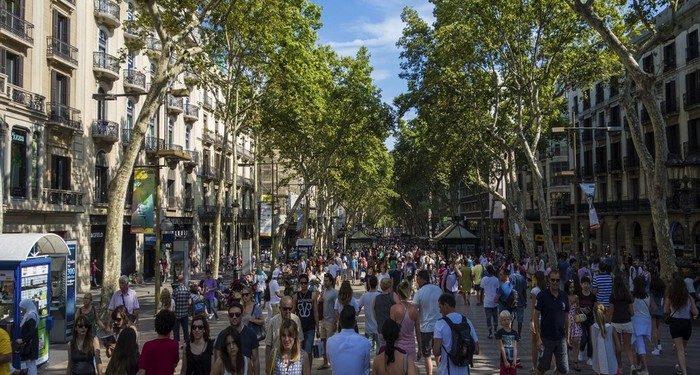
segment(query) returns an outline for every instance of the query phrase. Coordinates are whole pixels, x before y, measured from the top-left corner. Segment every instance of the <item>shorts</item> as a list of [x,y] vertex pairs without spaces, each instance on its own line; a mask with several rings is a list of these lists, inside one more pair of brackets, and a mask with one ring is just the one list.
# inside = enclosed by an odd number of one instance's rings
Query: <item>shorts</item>
[[319,332],[319,337],[322,339],[327,339],[331,337],[336,333],[337,329],[337,324],[335,320],[330,321],[324,320],[322,320],[319,324],[318,328]]
[[305,331],[303,334],[302,349],[307,353],[313,353],[313,349],[315,336],[315,330],[308,330],[310,331]]
[[481,288],[480,284],[475,284],[474,283],[473,288],[476,292],[478,292],[482,289]]
[[420,352],[423,357],[428,358],[432,357],[433,339],[433,332],[420,332]]
[[505,367],[505,363],[501,361],[500,366],[500,370],[499,375],[517,375],[517,368],[512,367],[508,368]]
[[688,341],[692,333],[692,324],[690,319],[670,318],[669,321],[669,330],[672,338],[683,338],[683,340]]
[[628,323],[611,323],[616,332],[621,333],[626,333],[633,334],[634,332],[633,326],[631,322],[626,322]]

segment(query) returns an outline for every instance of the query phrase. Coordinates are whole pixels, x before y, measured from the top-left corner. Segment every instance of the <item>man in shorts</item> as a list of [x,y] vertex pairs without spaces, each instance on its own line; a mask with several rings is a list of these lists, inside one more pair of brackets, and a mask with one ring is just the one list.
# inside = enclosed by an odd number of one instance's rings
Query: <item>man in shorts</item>
[[480,263],[475,265],[472,269],[473,287],[475,293],[478,297],[478,301],[477,306],[483,305],[483,290],[481,287],[481,281],[483,274],[484,269],[483,265]]
[[569,311],[570,307],[567,295],[559,289],[561,279],[559,271],[555,268],[548,275],[548,289],[542,290],[537,296],[537,300],[532,318],[534,325],[535,332],[539,333],[538,343],[537,347],[543,348],[543,353],[539,356],[536,374],[543,375],[550,369],[553,355],[555,359],[557,374],[565,374],[569,372],[567,344],[570,340],[569,319]]
[[328,359],[326,347],[328,338],[332,337],[337,330],[337,326],[334,306],[338,295],[337,291],[334,287],[335,283],[335,277],[330,273],[325,273],[323,284],[324,289],[318,303],[322,305],[323,313],[322,319],[318,319],[318,315],[316,315],[318,322],[318,328],[317,335],[321,340],[324,346],[324,360],[323,365],[318,369],[321,370],[327,369],[330,367]]
[[432,353],[433,345],[433,335],[436,321],[442,318],[440,311],[438,300],[442,294],[442,290],[439,286],[430,283],[430,273],[426,270],[420,270],[417,275],[416,280],[419,287],[414,296],[413,303],[419,309],[420,315],[420,328],[419,349],[420,353],[425,359],[425,364],[427,375],[433,375]]

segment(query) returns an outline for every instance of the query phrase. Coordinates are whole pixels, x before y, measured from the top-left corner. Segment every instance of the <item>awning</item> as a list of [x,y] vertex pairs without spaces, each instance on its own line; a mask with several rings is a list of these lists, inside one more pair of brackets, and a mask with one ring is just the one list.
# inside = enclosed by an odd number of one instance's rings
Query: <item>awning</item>
[[21,233],[17,234],[0,234],[0,262],[19,262],[31,258],[69,253],[68,247],[64,240],[58,235],[50,233]]

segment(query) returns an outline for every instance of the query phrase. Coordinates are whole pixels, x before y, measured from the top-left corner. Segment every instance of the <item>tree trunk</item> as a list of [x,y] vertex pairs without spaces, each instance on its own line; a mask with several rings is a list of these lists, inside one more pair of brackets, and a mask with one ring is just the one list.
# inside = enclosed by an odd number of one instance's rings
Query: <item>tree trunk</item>
[[[272,253],[274,258],[278,254],[281,247],[282,241],[287,228],[291,222],[293,215],[287,215],[284,222],[280,226],[276,231],[276,236],[277,240],[274,245]],[[304,183],[304,188],[300,192],[300,194],[295,201],[290,211],[295,213],[301,202],[305,197],[311,185],[309,182],[308,184],[305,178]],[[273,231],[275,231],[274,224],[273,226]]]
[[128,147],[124,153],[120,164],[115,175],[109,183],[107,218],[105,233],[105,243],[103,253],[103,282],[101,294],[101,310],[105,315],[108,311],[107,307],[113,293],[116,289],[121,272],[122,242],[124,207],[127,189],[132,173],[135,162],[141,150],[149,122],[165,97],[165,91],[174,72],[165,73],[169,59],[161,57],[158,62],[158,72],[163,72],[156,75],[151,83],[151,87],[146,97],[133,129]]

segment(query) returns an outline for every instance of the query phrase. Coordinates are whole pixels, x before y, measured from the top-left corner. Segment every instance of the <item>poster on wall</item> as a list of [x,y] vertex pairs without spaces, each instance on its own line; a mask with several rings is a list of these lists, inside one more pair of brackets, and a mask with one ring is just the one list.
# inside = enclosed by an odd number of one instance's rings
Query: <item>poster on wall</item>
[[260,203],[260,236],[270,237],[272,232],[272,208],[270,204],[264,203]]
[[139,167],[134,168],[133,185],[133,199],[131,223],[131,234],[139,233],[150,234],[154,234],[155,210],[154,204],[155,184],[155,169],[148,167]]

